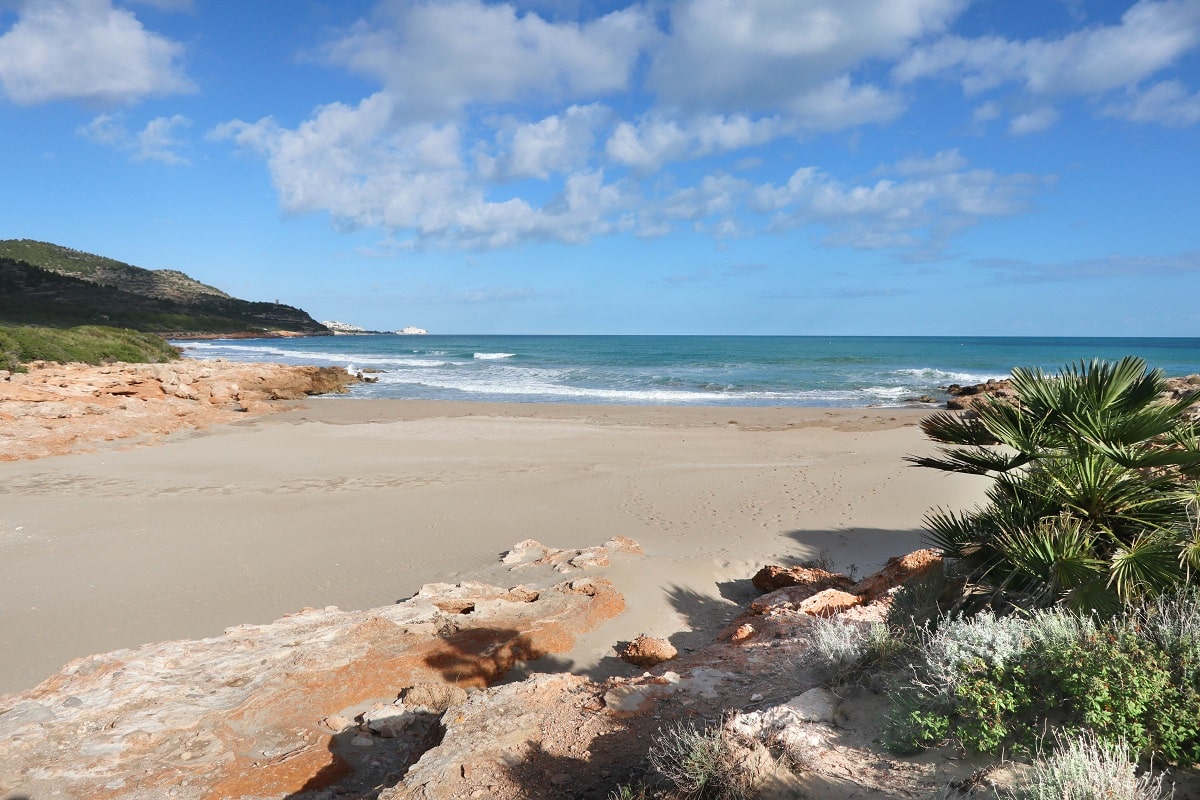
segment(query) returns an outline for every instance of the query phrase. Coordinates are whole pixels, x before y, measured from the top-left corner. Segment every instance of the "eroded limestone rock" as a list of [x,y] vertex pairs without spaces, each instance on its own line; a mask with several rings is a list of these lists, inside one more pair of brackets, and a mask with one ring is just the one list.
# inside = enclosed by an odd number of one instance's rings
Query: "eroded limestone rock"
[[[624,610],[623,598],[606,579],[590,576],[537,588],[535,597],[486,584],[429,585],[408,602],[360,612],[310,608],[267,625],[241,625],[208,640],[168,642],[77,659],[27,693],[0,697],[0,781],[4,796],[83,798],[93,799],[171,796],[181,798],[272,798],[330,787],[377,786],[391,775],[393,782],[439,736],[441,712],[464,704],[466,688],[487,686],[502,677],[517,662],[571,649],[575,636]],[[470,615],[446,611],[447,604],[470,604]]]

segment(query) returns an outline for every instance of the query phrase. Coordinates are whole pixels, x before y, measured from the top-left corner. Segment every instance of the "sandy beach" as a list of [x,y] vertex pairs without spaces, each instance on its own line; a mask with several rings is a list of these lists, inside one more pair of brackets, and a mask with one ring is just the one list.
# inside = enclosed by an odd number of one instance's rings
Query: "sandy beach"
[[168,436],[161,444],[0,463],[0,553],[4,574],[0,587],[0,693],[28,689],[72,658],[154,641],[215,635],[234,624],[267,622],[304,607],[369,608],[405,599],[426,583],[487,576],[504,550],[529,537],[557,547],[584,547],[620,534],[641,542],[647,555],[623,559],[606,572],[624,593],[630,610],[580,640],[566,660],[579,669],[592,669],[618,643],[642,633],[664,636],[691,628],[704,637],[754,594],[747,579],[764,563],[792,563],[826,553],[838,568],[866,573],[888,558],[921,546],[921,517],[932,505],[967,506],[981,498],[986,482],[909,467],[901,457],[930,450],[915,424],[925,412],[896,409],[678,408],[313,399],[282,413]]

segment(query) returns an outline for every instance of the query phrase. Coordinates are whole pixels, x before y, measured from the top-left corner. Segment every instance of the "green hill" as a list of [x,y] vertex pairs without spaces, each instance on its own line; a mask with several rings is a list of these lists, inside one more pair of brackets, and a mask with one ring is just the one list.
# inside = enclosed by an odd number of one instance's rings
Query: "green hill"
[[241,300],[174,270],[148,270],[103,257],[47,243],[28,240],[0,240],[0,325],[32,325],[59,328],[83,325],[100,325],[130,329],[172,337],[203,335],[267,335],[275,331],[324,336],[331,332],[301,309],[282,304]]

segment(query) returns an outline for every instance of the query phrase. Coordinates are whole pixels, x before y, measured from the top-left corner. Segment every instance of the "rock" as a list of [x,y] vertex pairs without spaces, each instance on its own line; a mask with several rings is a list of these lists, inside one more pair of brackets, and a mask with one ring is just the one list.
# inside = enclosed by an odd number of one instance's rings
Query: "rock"
[[752,579],[752,584],[762,593],[772,592],[782,588],[798,586],[812,588],[810,594],[829,588],[845,589],[853,583],[850,579],[843,575],[816,568],[798,566],[789,568],[775,565],[768,565],[759,570]]
[[363,722],[370,731],[385,738],[394,738],[401,734],[412,724],[417,721],[417,715],[408,710],[403,703],[388,705],[380,704],[375,708],[363,714]]
[[666,640],[641,634],[622,648],[619,653],[619,657],[627,663],[644,668],[648,668],[672,659],[678,655],[677,649]]
[[833,616],[859,605],[863,604],[864,600],[862,596],[841,591],[837,589],[827,589],[806,599],[797,606],[798,611],[812,616],[825,617]]
[[405,706],[409,708],[422,708],[434,713],[443,713],[448,709],[463,704],[468,698],[468,694],[462,687],[440,683],[422,683],[405,689],[401,696]]
[[744,642],[753,636],[756,631],[752,624],[743,624],[738,626],[730,637],[730,641],[735,642]]
[[851,586],[848,592],[863,596],[863,601],[869,603],[879,598],[892,589],[911,580],[923,578],[941,569],[944,563],[940,552],[930,549],[923,549],[901,556],[892,557],[886,563],[883,569]]
[[727,727],[740,735],[766,742],[803,736],[807,738],[805,723],[830,723],[835,722],[838,700],[832,692],[822,687],[816,687],[794,697],[785,703],[754,712],[735,714],[727,723]]
[[117,364],[95,367],[79,364],[30,364],[30,371],[0,382],[0,417],[6,420],[0,428],[0,460],[32,458],[85,449],[105,441],[160,436],[183,428],[199,428],[230,421],[243,413],[268,413],[282,409],[271,400],[302,398],[310,394],[345,390],[355,379],[340,368],[182,360],[168,364]]
[[[536,602],[514,602],[501,599],[509,590],[478,583],[447,589],[455,601],[474,597],[475,611],[468,615],[449,615],[438,606],[438,595],[426,590],[406,602],[366,611],[306,610],[266,625],[242,625],[206,640],[169,642],[78,659],[27,693],[0,697],[0,785],[6,795],[49,796],[51,787],[66,797],[111,798],[132,796],[117,788],[136,775],[139,797],[158,796],[186,784],[192,797],[276,798],[306,790],[358,785],[374,772],[368,760],[386,758],[401,773],[429,744],[409,741],[413,717],[428,716],[414,704],[417,700],[433,709],[463,702],[466,687],[483,687],[500,679],[516,662],[570,649],[577,635],[624,610],[624,601],[608,581],[592,575],[588,579],[539,588]],[[381,736],[405,737],[405,747],[380,748],[365,730],[357,730],[346,719],[374,699],[378,705],[363,715],[365,727]],[[402,687],[409,687],[400,706],[392,703]],[[341,736],[350,747],[335,746]]]

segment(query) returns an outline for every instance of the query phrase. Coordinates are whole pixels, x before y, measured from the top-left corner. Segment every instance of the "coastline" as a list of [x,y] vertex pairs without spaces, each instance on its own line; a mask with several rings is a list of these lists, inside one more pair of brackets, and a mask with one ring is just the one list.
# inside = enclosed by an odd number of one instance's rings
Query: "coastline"
[[838,568],[865,572],[920,545],[921,516],[934,505],[963,506],[976,502],[984,487],[977,481],[907,467],[901,457],[929,449],[916,427],[923,410],[868,409],[605,406],[312,399],[279,413],[167,436],[159,445],[0,463],[5,509],[0,545],[10,577],[0,589],[0,647],[13,655],[0,670],[0,693],[27,689],[74,657],[161,640],[212,636],[230,625],[267,622],[305,607],[375,608],[408,597],[425,583],[487,577],[496,567],[498,554],[527,538],[570,549],[625,535],[643,544],[645,559],[615,563],[608,574],[626,596],[629,611],[583,637],[561,661],[583,670],[599,663],[618,641],[696,629],[698,640],[721,626],[752,593],[748,579],[764,562],[791,563],[826,553]]

